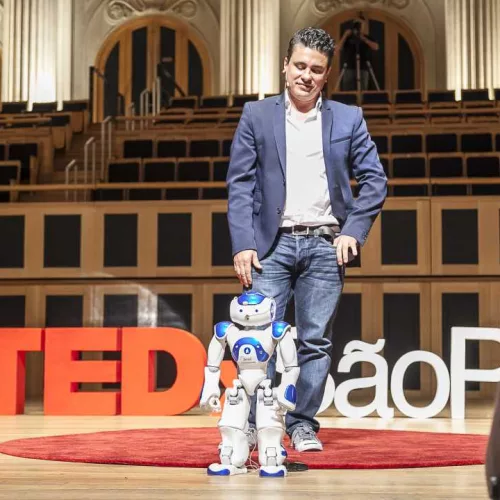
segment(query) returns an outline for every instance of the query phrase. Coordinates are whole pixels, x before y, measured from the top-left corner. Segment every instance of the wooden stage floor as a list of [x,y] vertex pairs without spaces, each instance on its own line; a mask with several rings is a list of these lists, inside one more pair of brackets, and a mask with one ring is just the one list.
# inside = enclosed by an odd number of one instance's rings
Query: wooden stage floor
[[[239,499],[243,500],[278,499],[294,500],[335,499],[350,500],[359,499],[382,500],[409,499],[487,499],[483,466],[475,466],[385,470],[316,470],[290,474],[286,479],[261,479],[255,473],[227,478],[208,477],[204,469],[170,468],[81,464],[21,459],[0,454],[0,500],[162,500],[207,499],[214,500]],[[26,415],[11,417],[0,416],[0,442],[18,438],[113,430],[167,427],[200,427],[215,426],[217,418],[199,414],[196,410],[187,415],[174,417],[44,417],[39,406],[29,405]],[[365,428],[489,434],[492,402],[467,404],[467,417],[465,421],[453,421],[448,418],[436,418],[425,421],[416,421],[405,418],[383,421],[377,418],[353,420],[338,416],[331,412],[320,418],[323,427]]]

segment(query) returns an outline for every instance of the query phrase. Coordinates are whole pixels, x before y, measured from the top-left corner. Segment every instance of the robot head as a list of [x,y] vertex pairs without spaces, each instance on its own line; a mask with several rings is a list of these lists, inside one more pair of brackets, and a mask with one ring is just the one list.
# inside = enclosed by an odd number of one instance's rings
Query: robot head
[[262,326],[270,323],[274,320],[276,307],[274,299],[257,292],[246,292],[241,295],[233,298],[230,307],[230,316],[232,321],[246,327],[257,326]]

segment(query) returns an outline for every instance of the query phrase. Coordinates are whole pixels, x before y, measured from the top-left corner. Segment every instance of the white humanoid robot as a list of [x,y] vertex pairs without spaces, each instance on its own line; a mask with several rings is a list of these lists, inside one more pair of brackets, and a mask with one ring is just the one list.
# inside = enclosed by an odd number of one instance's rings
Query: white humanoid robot
[[[250,397],[257,393],[256,420],[260,469],[259,475],[281,477],[286,476],[286,468],[283,464],[287,455],[282,445],[285,430],[284,415],[287,410],[294,410],[296,402],[296,383],[299,373],[296,348],[292,336],[290,324],[280,321],[274,321],[275,311],[275,300],[255,292],[246,292],[232,300],[230,308],[230,316],[233,322],[220,322],[214,326],[214,335],[208,348],[208,361],[205,370],[205,380],[200,401],[200,407],[220,411],[220,365],[223,359],[226,344],[228,344],[233,358],[238,365],[238,378],[234,380],[233,387],[226,390],[225,394],[226,398],[221,418],[218,425],[222,438],[220,449],[220,463],[210,464],[207,472],[211,475],[230,475],[246,473],[247,469],[245,465],[250,451],[246,434],[250,407]],[[284,369],[280,386],[273,388],[267,376],[267,364],[277,347],[282,358]]]

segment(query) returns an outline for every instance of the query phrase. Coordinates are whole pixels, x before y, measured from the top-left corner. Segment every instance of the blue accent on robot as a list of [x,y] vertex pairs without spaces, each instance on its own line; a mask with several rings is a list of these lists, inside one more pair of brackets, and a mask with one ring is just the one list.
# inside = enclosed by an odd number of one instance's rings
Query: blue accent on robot
[[206,469],[208,470],[207,471],[208,475],[219,476],[229,476],[230,474],[230,470],[228,469],[222,469],[217,471],[215,470],[211,470],[210,467]]
[[261,304],[266,297],[266,296],[260,293],[256,292],[245,292],[238,297],[238,304],[241,305],[257,305]]
[[297,395],[296,388],[294,385],[288,385],[286,389],[284,394],[285,398],[293,404],[295,404],[297,399]]
[[220,322],[215,325],[215,334],[219,339],[224,337],[226,334],[228,329],[232,324],[231,322],[227,321],[222,321],[224,322]]
[[283,470],[279,470],[278,472],[274,473],[269,473],[261,469],[259,472],[259,476],[262,477],[285,477],[285,471]]
[[[240,339],[234,344],[232,352],[233,360],[238,361],[240,349],[244,346],[253,346],[257,355],[258,362],[263,362],[268,360],[269,356],[262,346],[260,342],[256,339],[252,337],[245,337]],[[244,350],[245,354],[249,354],[249,351]]]
[[276,321],[272,323],[272,334],[274,339],[280,339],[283,335],[286,329],[289,325],[287,322],[281,321]]

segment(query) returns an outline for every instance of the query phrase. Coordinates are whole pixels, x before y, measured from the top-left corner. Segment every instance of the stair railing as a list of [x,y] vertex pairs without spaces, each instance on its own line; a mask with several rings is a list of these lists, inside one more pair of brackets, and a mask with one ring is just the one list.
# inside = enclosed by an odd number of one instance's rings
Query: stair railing
[[[76,185],[78,181],[78,168],[77,163],[75,159],[72,159],[65,168],[65,183],[68,187],[70,183],[70,178],[72,169],[74,173],[73,183]],[[75,188],[73,191],[73,200],[77,202],[77,191]],[[67,188],[65,191],[65,200],[68,201],[69,195],[69,191]]]

